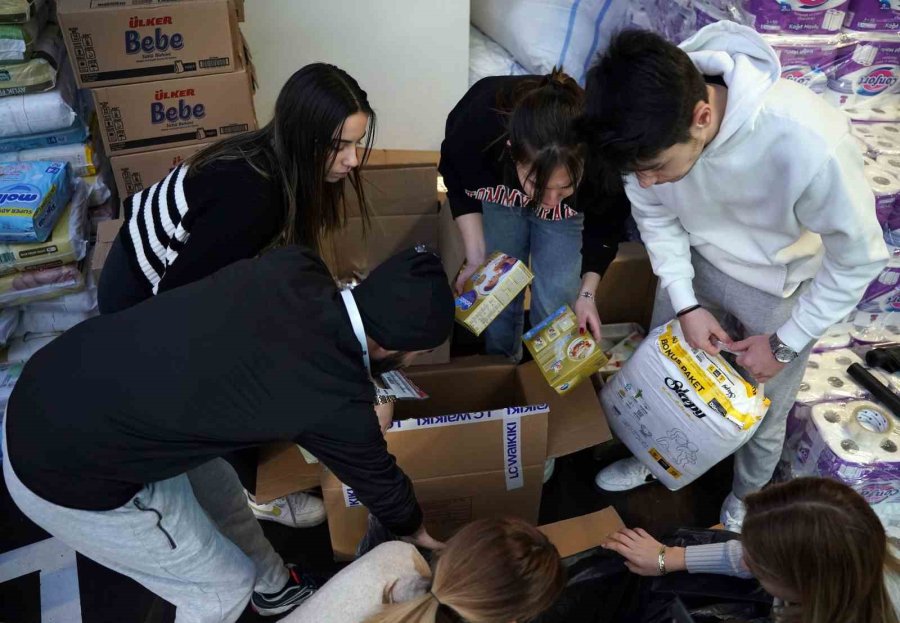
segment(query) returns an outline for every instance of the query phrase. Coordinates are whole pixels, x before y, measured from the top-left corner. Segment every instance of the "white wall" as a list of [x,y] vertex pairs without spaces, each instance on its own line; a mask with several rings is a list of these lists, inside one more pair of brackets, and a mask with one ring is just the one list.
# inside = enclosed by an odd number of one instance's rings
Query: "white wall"
[[246,0],[246,21],[242,26],[256,67],[259,85],[255,101],[260,124],[269,122],[279,89],[290,75],[305,64],[322,61],[337,65],[353,76],[367,93],[378,118],[376,147],[390,149],[439,149],[446,116],[467,89],[469,0]]

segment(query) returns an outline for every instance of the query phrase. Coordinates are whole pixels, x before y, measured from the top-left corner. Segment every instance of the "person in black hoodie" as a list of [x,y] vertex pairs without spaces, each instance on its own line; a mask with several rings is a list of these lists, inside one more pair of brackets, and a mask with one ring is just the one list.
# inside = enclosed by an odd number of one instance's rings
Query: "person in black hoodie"
[[[439,168],[448,191],[449,205],[463,238],[467,257],[455,283],[458,296],[465,282],[493,251],[501,251],[530,264],[533,272],[531,321],[537,323],[565,304],[574,304],[582,332],[588,329],[599,339],[600,323],[594,300],[595,290],[603,273],[616,255],[619,241],[623,239],[630,206],[621,187],[610,190],[584,177],[586,151],[574,122],[583,113],[583,91],[574,80],[558,69],[545,76],[505,76],[484,78],[475,84],[448,115]],[[524,324],[524,295],[518,296],[485,331],[486,351],[518,361],[522,354],[521,336]]]
[[235,451],[278,441],[299,442],[344,482],[382,523],[417,546],[440,547],[425,531],[412,485],[389,453],[372,405],[376,400],[371,376],[408,363],[417,353],[437,347],[447,339],[453,324],[453,298],[438,257],[412,249],[386,261],[352,291],[338,291],[324,263],[308,248],[290,245],[255,259],[240,261],[202,280],[164,293],[126,311],[85,321],[35,354],[25,367],[9,401],[5,420],[3,463],[5,481],[14,501],[34,522],[82,554],[135,580],[176,606],[176,622],[235,622],[250,599],[257,612],[271,615],[287,611],[314,593],[316,581],[283,562],[267,541],[247,504],[235,471],[221,457]]

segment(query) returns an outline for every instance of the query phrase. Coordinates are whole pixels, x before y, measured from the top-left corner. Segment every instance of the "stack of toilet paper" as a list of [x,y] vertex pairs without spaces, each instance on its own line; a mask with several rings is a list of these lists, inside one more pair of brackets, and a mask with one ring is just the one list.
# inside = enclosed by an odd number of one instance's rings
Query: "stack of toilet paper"
[[818,353],[845,348],[849,348],[852,344],[851,330],[853,325],[849,321],[832,325],[820,339],[816,343],[813,348],[813,353]]
[[791,477],[812,476],[825,477],[844,482],[862,495],[879,516],[892,536],[897,536],[900,521],[900,424],[890,411],[874,402],[857,400],[838,403],[824,403],[813,406],[790,462]]
[[900,29],[900,0],[850,0],[848,16],[845,25],[848,32],[856,31],[862,33],[878,32],[896,34]]
[[829,103],[843,110],[853,119],[876,121],[900,121],[900,42],[896,34],[889,36],[867,33],[858,35],[845,35],[845,39],[852,42],[849,55],[839,55],[830,71],[824,96]]
[[760,33],[774,33],[783,32],[809,34],[826,34],[839,32],[844,22],[849,4],[849,0],[826,0],[815,3],[804,0],[743,0],[742,7],[747,18]]

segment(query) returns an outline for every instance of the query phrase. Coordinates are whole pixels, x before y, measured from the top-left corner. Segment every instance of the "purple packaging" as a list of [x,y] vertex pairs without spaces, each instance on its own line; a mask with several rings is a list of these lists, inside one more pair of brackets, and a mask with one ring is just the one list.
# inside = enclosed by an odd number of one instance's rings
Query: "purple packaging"
[[843,24],[850,0],[743,0],[743,9],[749,15],[756,30],[763,33],[829,34],[838,32]]
[[900,105],[900,38],[876,38],[861,39],[853,46],[851,55],[839,58],[829,78],[824,96],[827,101],[837,107],[845,109],[850,113]]
[[900,267],[888,266],[881,272],[877,278],[870,283],[857,306],[857,310],[870,313],[893,312],[900,311],[900,285]]
[[833,66],[838,55],[839,41],[836,37],[803,37],[779,35],[767,35],[763,38],[776,50],[782,66],[781,77],[796,82],[811,89],[821,95],[826,90],[828,78],[827,73]]
[[900,31],[900,0],[850,0],[845,26],[851,30],[865,32],[895,32]]

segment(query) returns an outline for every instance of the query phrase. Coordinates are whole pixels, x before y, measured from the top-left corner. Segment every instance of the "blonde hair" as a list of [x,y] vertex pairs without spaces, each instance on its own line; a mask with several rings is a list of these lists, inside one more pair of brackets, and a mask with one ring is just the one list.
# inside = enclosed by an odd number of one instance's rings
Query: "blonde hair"
[[780,623],[898,623],[898,618],[885,583],[885,573],[900,573],[900,563],[890,551],[884,528],[873,510],[859,494],[844,484],[824,478],[802,478],[769,487],[746,498],[747,514],[741,531],[747,566],[759,578],[776,582],[798,595],[800,602],[776,609],[776,620]]
[[[451,623],[463,620],[469,623],[497,623],[524,622],[534,618],[549,607],[562,591],[565,583],[565,573],[557,550],[540,531],[519,518],[477,520],[461,529],[436,556],[431,591],[415,599],[401,603],[387,603],[380,613],[368,619],[365,623]],[[428,570],[419,571],[424,577],[428,577]]]

